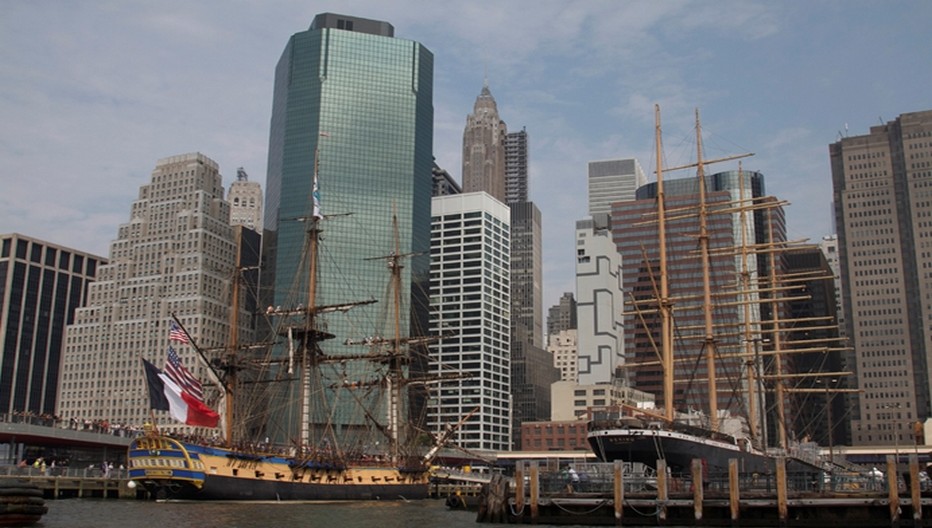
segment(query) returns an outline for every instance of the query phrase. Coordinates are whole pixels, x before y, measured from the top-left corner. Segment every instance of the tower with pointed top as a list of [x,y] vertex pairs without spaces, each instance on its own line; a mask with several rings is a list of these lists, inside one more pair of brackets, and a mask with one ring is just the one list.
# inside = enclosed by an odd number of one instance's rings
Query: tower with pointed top
[[507,133],[507,126],[500,118],[495,100],[489,89],[488,82],[485,81],[481,92],[475,102],[473,112],[468,115],[463,138],[462,175],[464,193],[485,191],[501,202],[505,202],[505,137]]

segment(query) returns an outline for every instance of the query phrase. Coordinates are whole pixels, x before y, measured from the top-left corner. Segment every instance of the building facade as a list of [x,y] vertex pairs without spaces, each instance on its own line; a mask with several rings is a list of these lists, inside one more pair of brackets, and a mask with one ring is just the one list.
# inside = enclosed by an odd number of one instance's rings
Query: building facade
[[[149,399],[141,357],[160,367],[165,364],[169,345],[175,348],[184,366],[201,380],[208,380],[206,368],[191,345],[170,342],[169,324],[174,314],[201,348],[225,347],[230,336],[231,276],[237,262],[237,249],[218,164],[199,152],[159,159],[148,184],[142,186],[131,208],[129,221],[120,225],[116,239],[111,244],[109,262],[98,267],[97,281],[90,285],[86,303],[75,312],[74,323],[67,327],[58,392],[58,414],[65,419],[105,420],[113,424],[141,424],[151,419]],[[191,432],[191,427],[174,422],[166,413],[155,414],[158,426],[168,431]],[[244,322],[239,335],[251,339],[245,307],[239,320]]]
[[613,241],[611,220],[607,214],[599,214],[588,220],[576,221],[576,264],[577,320],[578,382],[583,385],[613,382],[616,375],[616,369],[625,362],[623,322],[622,257]]
[[13,233],[0,236],[0,336],[3,344],[0,359],[0,413],[7,415],[26,412],[37,416],[44,415],[52,416],[56,413],[57,393],[66,325],[73,323],[74,311],[86,301],[89,285],[95,280],[99,267],[107,263],[102,257]]
[[574,383],[578,381],[577,351],[577,331],[575,328],[561,331],[557,333],[549,335],[549,339],[548,350],[552,356],[553,360],[553,366],[559,370],[560,374],[560,381],[572,382]]
[[589,215],[611,213],[612,203],[620,201],[629,201],[635,199],[636,190],[647,183],[645,175],[638,161],[632,158],[617,159],[588,162],[588,193]]
[[529,153],[528,136],[525,128],[520,131],[505,134],[504,146],[505,158],[505,204],[528,202],[529,175],[528,169],[529,161]]
[[573,292],[564,292],[557,304],[552,306],[548,309],[547,330],[547,335],[550,336],[566,330],[577,328],[577,310],[575,298]]
[[834,194],[835,220],[837,231],[847,342],[853,349],[849,359],[850,367],[856,368],[859,393],[852,395],[852,440],[855,445],[913,444],[915,422],[924,422],[932,416],[930,400],[932,393],[932,331],[928,322],[932,319],[932,110],[902,114],[894,120],[871,128],[869,134],[843,138],[829,146]]
[[[427,327],[431,200],[433,157],[433,55],[423,44],[395,37],[393,26],[387,22],[329,13],[317,14],[308,30],[294,34],[286,45],[275,70],[266,193],[263,286],[269,305],[292,306],[306,302],[307,275],[303,257],[307,234],[305,221],[316,211],[312,193],[315,177],[323,220],[319,224],[326,257],[319,261],[316,303],[337,304],[375,298],[384,302],[354,309],[351,317],[333,317],[327,321],[329,332],[337,337],[323,344],[324,352],[332,356],[359,352],[342,344],[347,340],[389,331],[382,327],[388,274],[381,258],[392,253],[409,254],[402,273],[400,326],[404,335],[423,335]],[[333,400],[334,419],[351,429],[352,395],[342,391]],[[361,363],[346,373],[351,379],[365,379]]]
[[[748,416],[743,360],[735,356],[753,345],[763,349],[770,336],[763,336],[761,322],[770,319],[760,298],[761,280],[769,274],[767,256],[743,255],[739,248],[766,244],[770,226],[774,227],[774,243],[786,241],[782,209],[775,208],[769,222],[764,210],[742,212],[733,204],[763,199],[764,175],[750,171],[729,171],[706,176],[706,203],[710,211],[707,224],[710,252],[710,287],[715,294],[713,339],[722,359],[715,363],[719,409],[726,409],[741,416]],[[681,381],[674,386],[674,405],[676,409],[709,409],[708,370],[704,354],[703,267],[698,250],[698,224],[699,184],[697,178],[665,180],[665,203],[668,211],[682,211],[667,220],[666,230],[669,294],[674,305],[675,339],[673,346],[676,357],[695,359],[676,363],[673,378]],[[632,293],[625,306],[625,342],[629,365],[644,362],[645,366],[630,369],[630,381],[637,389],[657,395],[657,406],[663,407],[663,371],[658,362],[660,316],[650,303],[656,298],[660,270],[658,227],[656,222],[657,196],[656,182],[639,188],[636,200],[615,204],[612,214],[615,240],[623,262],[624,289]],[[744,340],[745,326],[751,334]],[[749,281],[741,287],[742,276]],[[773,406],[759,405],[760,410]]]
[[435,197],[433,203],[430,292],[433,308],[430,320],[430,334],[447,336],[431,347],[429,372],[438,376],[457,374],[464,376],[442,381],[433,386],[427,412],[429,429],[437,435],[475,410],[475,414],[456,431],[454,438],[457,445],[470,450],[511,450],[512,440],[511,353],[510,245],[509,208],[486,193],[466,193],[458,195]]
[[263,198],[261,185],[257,182],[249,181],[248,175],[241,166],[237,171],[236,180],[232,182],[227,193],[227,199],[231,208],[231,225],[238,226],[243,226],[258,233],[263,233],[263,216],[262,212]]

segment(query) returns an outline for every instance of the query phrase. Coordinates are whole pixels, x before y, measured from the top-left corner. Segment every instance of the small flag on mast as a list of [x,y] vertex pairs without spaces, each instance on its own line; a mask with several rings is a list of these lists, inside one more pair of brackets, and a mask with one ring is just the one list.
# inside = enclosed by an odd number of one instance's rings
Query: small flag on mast
[[169,322],[170,324],[170,340],[179,342],[187,344],[191,342],[188,336],[176,322],[173,320]]

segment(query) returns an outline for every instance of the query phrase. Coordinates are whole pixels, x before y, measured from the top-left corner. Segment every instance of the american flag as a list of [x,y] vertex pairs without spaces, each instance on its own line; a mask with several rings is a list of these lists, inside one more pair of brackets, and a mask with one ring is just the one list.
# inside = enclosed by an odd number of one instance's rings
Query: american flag
[[189,371],[182,365],[179,357],[175,350],[170,346],[168,350],[167,358],[165,366],[165,373],[186,392],[198,400],[203,402],[203,391],[201,382]]
[[177,341],[184,343],[190,343],[190,339],[187,335],[175,321],[170,321],[170,340]]

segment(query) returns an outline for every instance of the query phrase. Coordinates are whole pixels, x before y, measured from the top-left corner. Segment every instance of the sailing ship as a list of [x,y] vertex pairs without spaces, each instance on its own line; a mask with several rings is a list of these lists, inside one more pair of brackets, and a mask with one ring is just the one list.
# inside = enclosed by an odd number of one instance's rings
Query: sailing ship
[[[143,435],[133,441],[128,449],[129,479],[156,499],[185,500],[408,500],[427,498],[431,462],[450,435],[437,438],[406,423],[408,390],[412,384],[426,382],[411,375],[410,366],[415,349],[422,351],[431,338],[403,337],[401,330],[401,293],[403,261],[409,256],[398,251],[397,218],[393,223],[395,230],[394,249],[383,258],[390,273],[389,294],[394,302],[388,337],[370,335],[359,340],[347,340],[344,345],[366,347],[365,353],[325,353],[320,343],[336,337],[327,331],[327,317],[341,315],[375,300],[325,305],[317,304],[321,224],[325,217],[320,213],[315,159],[313,190],[313,214],[307,217],[307,276],[306,300],[291,307],[269,307],[267,314],[278,321],[272,332],[275,342],[258,346],[259,352],[243,352],[257,349],[238,344],[238,281],[234,281],[230,343],[221,356],[208,362],[220,386],[224,402],[223,437],[210,442],[160,433],[154,424],[147,424]],[[279,418],[293,429],[280,444],[266,437],[272,428],[255,425],[257,418],[247,415],[244,400],[249,387],[262,396],[250,405],[265,412],[264,420],[274,418],[284,395],[255,389],[285,384],[301,396]],[[332,403],[337,393],[350,394],[360,413],[354,422]],[[361,440],[363,428],[378,439]],[[352,430],[354,443],[344,442],[351,434],[340,435],[348,429]],[[369,377],[351,380],[348,373]],[[249,367],[262,366],[256,374]],[[254,435],[244,438],[250,428]],[[350,364],[368,367],[351,368]]]
[[[600,460],[638,462],[654,468],[661,459],[672,472],[688,472],[694,459],[700,459],[706,471],[726,472],[731,459],[737,460],[739,471],[750,473],[773,473],[776,456],[784,456],[791,471],[816,472],[823,470],[815,449],[788,448],[783,413],[784,393],[780,336],[786,326],[779,320],[781,295],[792,287],[781,286],[774,273],[775,256],[784,244],[774,242],[771,230],[766,244],[747,243],[746,215],[748,211],[767,210],[783,204],[773,199],[747,199],[744,190],[744,177],[739,173],[740,194],[737,203],[720,204],[719,214],[741,215],[741,240],[735,241],[736,247],[710,247],[708,226],[709,206],[706,197],[705,164],[742,158],[748,154],[707,161],[702,160],[702,142],[698,110],[696,114],[697,163],[676,168],[697,168],[698,204],[694,211],[674,210],[680,221],[688,215],[698,219],[698,254],[702,268],[702,293],[692,300],[701,308],[702,323],[693,328],[702,344],[702,358],[674,358],[673,305],[684,300],[671,298],[667,267],[667,224],[670,220],[664,190],[659,107],[655,107],[655,138],[657,149],[656,220],[658,232],[657,263],[659,277],[649,277],[654,290],[643,298],[634,298],[632,315],[644,323],[647,312],[659,318],[660,348],[657,361],[633,364],[628,367],[660,366],[663,377],[663,413],[626,405],[595,412],[589,424],[588,443]],[[719,409],[716,370],[723,357],[717,346],[716,332],[723,331],[714,320],[713,298],[726,299],[732,307],[740,305],[744,321],[727,329],[734,344],[743,343],[741,352],[730,354],[733,367],[747,368],[739,388],[747,397],[739,397],[748,416],[733,415],[729,409]],[[704,365],[708,384],[708,413],[677,411],[674,405],[675,372],[683,370],[684,361]],[[735,281],[736,292],[729,294],[714,290],[710,280],[710,259],[714,254],[741,260],[740,279]],[[763,383],[765,378],[775,382],[776,423],[779,445],[778,449],[767,449]],[[770,277],[757,277],[759,282],[752,287],[748,265],[756,255],[749,255],[749,247],[769,259]],[[759,348],[763,335],[771,336],[771,374],[764,376]],[[770,321],[752,320],[752,306],[769,303]],[[828,351],[831,345],[819,343],[821,350]]]

